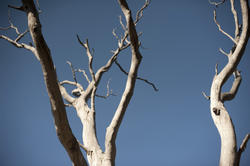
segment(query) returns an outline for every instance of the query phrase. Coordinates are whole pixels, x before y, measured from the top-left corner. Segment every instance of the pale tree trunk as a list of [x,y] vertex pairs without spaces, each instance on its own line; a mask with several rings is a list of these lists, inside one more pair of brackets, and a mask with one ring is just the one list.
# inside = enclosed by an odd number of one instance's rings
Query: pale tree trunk
[[[209,97],[210,101],[210,105],[211,115],[215,125],[217,128],[220,135],[221,143],[221,148],[220,159],[219,166],[238,166],[239,164],[241,154],[243,151],[249,138],[249,135],[247,135],[243,142],[241,146],[238,151],[237,146],[236,137],[233,123],[228,112],[224,105],[224,101],[232,100],[235,96],[237,92],[241,82],[241,73],[236,69],[242,57],[249,38],[249,8],[247,0],[240,0],[242,20],[242,29],[240,28],[238,20],[238,16],[236,11],[234,7],[234,0],[231,0],[231,9],[234,17],[235,25],[235,35],[236,36],[232,37],[228,34],[222,30],[220,25],[216,19],[216,11],[214,11],[214,20],[220,31],[234,42],[234,45],[231,50],[227,55],[221,48],[220,51],[228,57],[228,62],[221,72],[218,73],[217,64],[216,67],[216,73],[213,80],[210,93],[211,97]],[[233,73],[234,77],[234,81],[230,92],[224,93],[221,92],[222,87],[224,84]],[[217,5],[224,3],[226,1],[223,1],[217,4],[213,3]],[[238,109],[234,111],[239,111]]]
[[[52,112],[55,124],[56,132],[60,141],[67,152],[74,166],[115,166],[116,147],[115,143],[117,134],[128,105],[133,95],[136,79],[142,80],[150,85],[156,90],[155,85],[147,80],[137,77],[138,70],[142,57],[139,51],[140,42],[139,41],[135,26],[142,17],[144,9],[148,6],[150,1],[146,0],[141,9],[137,12],[135,21],[133,21],[131,13],[126,0],[118,0],[126,21],[126,25],[122,24],[122,20],[120,17],[120,23],[124,31],[124,33],[120,39],[113,30],[113,35],[118,39],[118,47],[105,65],[99,68],[95,73],[92,67],[93,58],[89,44],[87,39],[84,44],[80,39],[78,35],[77,36],[78,42],[86,49],[86,53],[89,60],[89,72],[91,76],[90,80],[84,70],[75,70],[70,62],[67,63],[71,66],[74,81],[65,80],[61,82],[58,82],[56,73],[49,49],[43,37],[41,26],[39,19],[39,14],[34,4],[33,0],[22,0],[22,6],[20,7],[8,6],[10,7],[24,12],[27,14],[28,22],[28,30],[23,33],[19,33],[18,28],[14,26],[9,18],[10,26],[3,29],[8,29],[12,28],[16,30],[18,37],[14,40],[6,36],[2,35],[0,37],[1,38],[6,40],[17,47],[26,49],[32,52],[41,63],[44,78],[50,100]],[[107,86],[107,96],[96,95],[96,91],[103,74],[108,71],[114,62],[127,76],[127,80],[125,88],[119,104],[112,120],[106,131],[105,150],[102,150],[99,144],[96,133],[96,125],[95,116],[96,112],[95,107],[95,98],[96,96],[105,98],[113,94],[109,89],[109,83]],[[83,145],[78,141],[73,134],[69,125],[63,99],[69,103],[66,105],[74,107],[83,126],[82,137]],[[131,48],[131,61],[129,73],[125,71],[118,62],[117,58],[120,52],[129,47]],[[85,90],[82,85],[77,82],[75,72],[82,72],[88,83],[88,84]],[[29,31],[35,46],[24,43],[20,43],[19,40]],[[75,97],[71,97],[63,85],[68,84],[73,86],[76,88],[71,92]],[[88,164],[86,161],[79,147],[83,148],[86,153]]]

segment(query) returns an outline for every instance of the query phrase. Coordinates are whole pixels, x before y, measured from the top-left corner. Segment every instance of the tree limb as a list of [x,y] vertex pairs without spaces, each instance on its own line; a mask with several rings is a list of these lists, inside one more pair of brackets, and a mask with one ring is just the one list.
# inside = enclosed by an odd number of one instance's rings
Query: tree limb
[[234,98],[236,95],[242,79],[239,71],[236,70],[234,73],[234,81],[230,90],[231,91],[222,94],[221,97],[222,102],[227,101],[234,99]]
[[240,147],[237,153],[236,162],[236,166],[240,166],[240,161],[242,153],[245,151],[247,144],[250,138],[250,134],[247,134],[243,140],[241,145],[240,146]]
[[221,32],[229,38],[236,44],[237,44],[237,43],[234,38],[224,31],[222,29],[219,23],[217,22],[216,17],[216,10],[214,10],[213,14],[214,12],[214,21],[216,24],[220,32]]
[[24,43],[18,43],[15,39],[15,41],[6,36],[2,35],[0,35],[0,39],[1,38],[7,41],[13,45],[18,48],[23,48],[30,51],[34,54],[38,61],[40,61],[40,59],[35,48],[31,46]]
[[62,84],[60,84],[60,90],[61,94],[66,101],[71,104],[73,104],[73,103],[75,100],[75,98],[71,97],[67,92],[65,88],[64,88]]
[[66,150],[71,160],[75,166],[87,166],[87,163],[82,154],[78,143],[70,128],[64,104],[59,86],[56,73],[49,49],[45,41],[41,30],[41,26],[38,14],[33,0],[22,0],[23,6],[25,6],[25,12],[27,13],[29,30],[31,36],[41,63],[43,73],[45,82],[50,100],[52,112],[54,118],[54,122],[57,134],[59,139]]
[[136,15],[136,19],[134,24],[136,25],[141,18],[142,18],[144,9],[147,8],[150,3],[150,0],[145,0],[145,3],[140,10],[139,9]]
[[111,122],[106,131],[105,144],[105,153],[110,154],[110,157],[114,159],[116,154],[116,148],[115,141],[118,131],[120,125],[124,116],[127,107],[132,97],[134,90],[137,74],[138,70],[142,57],[139,51],[139,47],[138,36],[136,31],[134,22],[131,15],[131,12],[127,4],[126,0],[118,0],[119,3],[122,11],[126,19],[128,32],[130,39],[131,54],[132,54],[131,60],[130,71],[129,71],[127,79],[126,86],[119,104]]

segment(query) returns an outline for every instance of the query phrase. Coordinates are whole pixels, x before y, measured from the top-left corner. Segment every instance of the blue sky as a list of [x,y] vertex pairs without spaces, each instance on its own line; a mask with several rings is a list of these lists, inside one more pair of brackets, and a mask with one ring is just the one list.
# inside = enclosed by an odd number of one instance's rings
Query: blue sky
[[[214,67],[217,62],[220,69],[226,64],[226,57],[217,51],[220,47],[227,51],[231,48],[232,42],[220,33],[213,21],[213,6],[209,5],[208,0],[183,0],[177,1],[163,0],[153,1],[145,11],[143,18],[136,29],[144,33],[141,38],[143,59],[138,75],[154,82],[160,90],[156,92],[144,82],[137,81],[134,95],[126,113],[117,138],[117,152],[116,165],[123,166],[129,165],[134,166],[142,165],[147,166],[180,166],[184,165],[201,166],[218,165],[220,149],[220,138],[211,118],[209,108],[209,103],[200,93],[204,91],[209,94],[211,83],[214,73]],[[18,166],[71,165],[69,158],[60,143],[56,135],[49,103],[42,75],[40,64],[31,53],[25,50],[16,48],[5,41],[0,40],[0,73],[1,77],[0,96],[1,107],[0,116],[0,165],[7,166]],[[117,48],[117,41],[112,35],[112,29],[117,27],[117,33],[121,32],[118,16],[122,14],[119,6],[116,0],[109,1],[93,0],[76,0],[72,1],[60,0],[40,1],[40,6],[43,12],[40,17],[45,38],[50,48],[60,81],[67,79],[72,80],[71,70],[65,61],[70,60],[74,66],[78,68],[87,69],[87,58],[83,49],[76,40],[76,33],[80,36],[82,40],[88,38],[90,46],[95,49],[94,60],[94,70],[104,64],[111,55],[110,50]],[[234,123],[239,145],[246,134],[250,132],[250,76],[250,49],[249,43],[238,69],[242,71],[243,80],[237,96],[233,101],[225,103]],[[117,96],[105,99],[97,99],[97,117],[98,137],[103,148],[105,129],[109,123],[122,93],[126,77],[114,65],[109,72],[103,77],[102,84],[98,89],[98,94],[106,94],[106,82],[111,79],[110,85],[113,91]],[[224,30],[232,34],[234,30],[233,18],[230,9],[229,2],[217,9],[218,20]],[[82,127],[80,122],[73,109],[68,109],[68,117],[75,136],[80,140]],[[19,5],[19,1],[12,1],[2,0],[0,7],[0,26],[8,26],[8,4]],[[12,20],[23,32],[27,26],[25,13],[11,10]],[[121,53],[118,60],[124,67],[128,68],[130,50]],[[133,13],[144,4],[144,0],[127,0]],[[250,150],[249,145],[242,156],[241,165],[246,166],[250,164]],[[229,91],[232,79],[222,88]],[[13,31],[1,32],[15,38]],[[23,41],[30,41],[30,37],[26,36]],[[78,75],[79,80],[86,85],[83,79]]]

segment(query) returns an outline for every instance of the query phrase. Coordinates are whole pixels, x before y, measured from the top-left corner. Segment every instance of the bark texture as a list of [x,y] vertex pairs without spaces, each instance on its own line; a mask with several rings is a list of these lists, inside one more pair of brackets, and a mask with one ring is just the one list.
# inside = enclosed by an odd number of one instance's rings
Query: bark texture
[[[241,73],[236,69],[242,57],[249,38],[249,8],[247,0],[240,0],[242,20],[242,28],[241,32],[238,20],[238,16],[236,11],[234,7],[234,0],[230,0],[231,8],[234,18],[235,24],[235,37],[232,37],[228,34],[222,30],[219,24],[216,20],[216,11],[214,11],[214,19],[220,31],[234,42],[234,45],[231,50],[229,54],[222,52],[228,56],[228,62],[219,74],[216,66],[216,73],[213,80],[210,93],[211,94],[210,101],[210,105],[211,115],[215,125],[217,128],[221,139],[221,143],[220,166],[238,166],[240,158],[241,152],[239,153],[240,150],[237,150],[237,145],[235,132],[233,124],[231,118],[224,105],[224,101],[232,100],[235,96],[238,90],[241,80]],[[231,92],[222,93],[221,90],[224,84],[233,73],[234,75],[234,82],[230,91]]]

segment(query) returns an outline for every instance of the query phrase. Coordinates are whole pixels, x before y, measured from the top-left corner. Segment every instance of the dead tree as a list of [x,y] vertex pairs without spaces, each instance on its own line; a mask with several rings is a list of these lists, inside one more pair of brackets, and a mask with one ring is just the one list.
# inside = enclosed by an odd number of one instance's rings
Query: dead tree
[[[230,0],[231,6],[231,10],[233,15],[235,26],[235,32],[234,37],[224,31],[221,27],[216,18],[216,10],[214,10],[214,21],[218,27],[219,31],[225,35],[232,40],[233,44],[232,48],[228,54],[221,49],[219,51],[227,57],[228,61],[224,68],[219,72],[216,64],[215,75],[212,82],[210,93],[211,96],[209,97],[204,94],[207,99],[210,99],[210,107],[211,115],[215,125],[217,128],[220,135],[221,141],[220,166],[238,166],[240,162],[240,158],[242,153],[243,152],[250,137],[250,134],[247,134],[241,145],[239,149],[237,149],[236,136],[233,123],[229,114],[224,104],[225,101],[231,100],[235,97],[241,82],[242,77],[237,67],[244,53],[249,37],[249,9],[248,0],[240,0],[242,25],[239,24],[238,15],[235,6],[234,0]],[[228,92],[222,93],[222,87],[228,79],[232,74],[234,77],[234,81],[231,90]],[[225,2],[225,0],[220,1],[222,2],[209,2],[217,7]]]
[[[77,34],[77,40],[86,51],[88,59],[88,66],[91,78],[89,78],[84,70],[76,70],[69,61],[68,63],[72,70],[74,81],[65,80],[65,81],[58,82],[56,73],[49,48],[46,43],[42,33],[39,15],[33,0],[22,0],[22,6],[20,7],[8,6],[10,7],[24,12],[27,14],[28,26],[28,30],[22,33],[19,32],[17,27],[13,25],[9,16],[10,27],[2,28],[0,30],[13,29],[17,32],[18,37],[14,40],[4,35],[0,35],[0,38],[7,40],[10,43],[19,48],[23,48],[32,52],[41,63],[43,74],[49,97],[57,135],[60,141],[66,150],[73,164],[77,166],[84,166],[88,165],[93,166],[110,166],[115,165],[116,147],[116,137],[128,105],[133,95],[136,80],[139,79],[144,81],[152,86],[156,90],[157,90],[155,86],[147,80],[137,77],[138,70],[142,57],[142,56],[139,50],[140,44],[137,31],[136,30],[136,25],[141,18],[144,10],[149,4],[149,0],[146,0],[141,9],[137,12],[135,21],[134,21],[126,0],[118,0],[120,6],[126,21],[126,25],[123,24],[121,18],[120,21],[124,33],[120,39],[113,30],[113,34],[118,40],[118,48],[112,52],[113,54],[107,62],[95,72],[92,67],[93,57],[88,41],[84,42],[81,41]],[[95,99],[98,95],[96,93],[97,88],[104,73],[108,71],[114,62],[117,64],[121,71],[127,75],[127,82],[119,104],[111,121],[106,130],[105,146],[104,150],[100,147],[96,133],[96,125],[95,116],[96,112],[95,107]],[[68,105],[74,107],[83,126],[82,137],[83,144],[78,141],[73,134],[68,121],[65,107],[64,100],[68,102]],[[127,73],[116,60],[121,51],[130,47],[131,49],[131,60],[130,69]],[[87,87],[82,86],[76,79],[75,72],[82,72],[88,83]],[[29,32],[32,38],[33,44],[20,43],[20,39]],[[66,83],[75,87],[71,95],[69,94],[64,86]],[[100,96],[105,98],[112,94],[107,84],[108,92],[106,96]],[[80,148],[82,148],[86,151],[87,161],[81,151]]]

